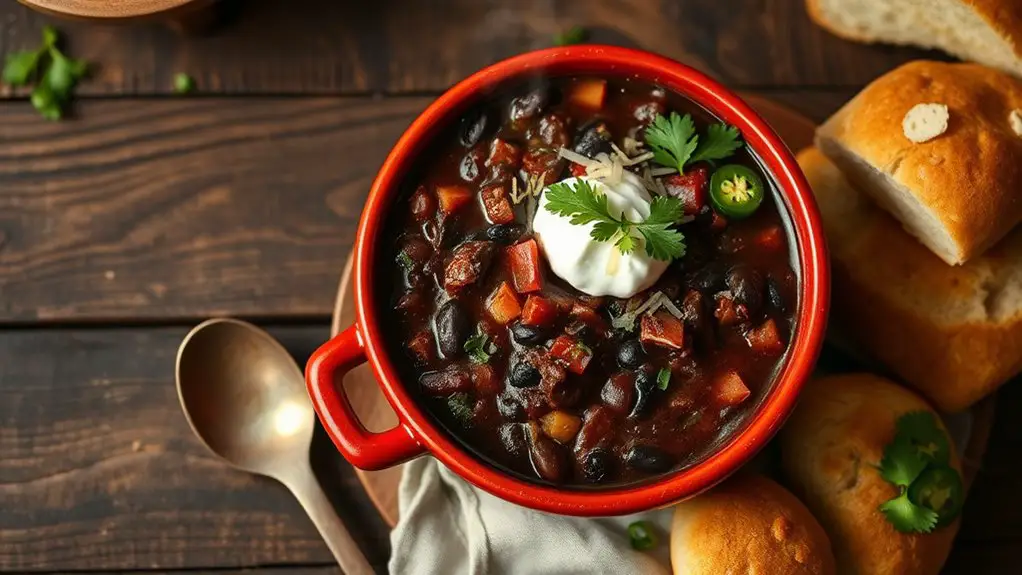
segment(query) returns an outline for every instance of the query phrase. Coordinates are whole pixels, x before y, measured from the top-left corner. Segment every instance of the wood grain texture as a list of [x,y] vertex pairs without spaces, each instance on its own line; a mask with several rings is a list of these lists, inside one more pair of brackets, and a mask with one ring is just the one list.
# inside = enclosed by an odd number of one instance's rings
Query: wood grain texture
[[175,72],[187,72],[196,79],[200,92],[224,94],[282,93],[327,94],[437,92],[490,63],[532,49],[550,46],[556,33],[577,25],[592,30],[590,41],[649,49],[690,64],[738,87],[787,86],[860,86],[903,61],[939,55],[906,48],[868,46],[841,40],[810,23],[801,0],[533,0],[378,0],[370,3],[329,0],[229,0],[221,4],[228,23],[212,34],[202,37],[180,36],[161,24],[117,26],[75,21],[60,21],[9,1],[0,5],[0,54],[37,45],[42,24],[55,22],[66,32],[71,53],[98,64],[93,78],[78,89],[82,95],[171,94]]
[[[331,563],[331,555],[293,497],[276,482],[229,469],[207,451],[192,435],[177,403],[172,374],[177,345],[186,332],[182,327],[157,329],[21,330],[0,333],[0,520],[0,571],[241,567],[278,564]],[[354,475],[322,433],[317,437],[312,462],[335,507],[372,563],[382,567],[389,551],[386,526],[379,520]],[[270,329],[304,365],[305,357],[329,335],[327,326]]]
[[[133,322],[229,315],[264,318],[303,317],[329,320],[338,279],[368,190],[377,169],[403,129],[428,102],[428,98],[271,98],[233,99],[86,100],[77,108],[82,120],[57,124],[42,121],[25,102],[0,102],[0,300],[0,323],[129,320]],[[804,97],[785,90],[765,93],[820,119],[847,99],[849,91],[835,90]]]

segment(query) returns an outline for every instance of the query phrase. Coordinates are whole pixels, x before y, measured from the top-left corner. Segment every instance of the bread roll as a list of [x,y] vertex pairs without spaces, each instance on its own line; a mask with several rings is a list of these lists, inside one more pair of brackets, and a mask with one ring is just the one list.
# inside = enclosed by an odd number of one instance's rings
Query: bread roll
[[798,154],[798,160],[814,192],[821,212],[831,258],[832,282],[831,331],[888,368],[947,413],[963,410],[1022,370],[1022,229],[1016,230],[986,254],[958,267],[949,266],[905,233],[897,222],[856,190],[817,149],[808,149]]
[[[803,391],[799,404],[780,435],[783,468],[793,490],[817,518],[831,539],[840,575],[936,575],[946,559],[958,528],[958,520],[929,534],[907,534],[896,531],[878,509],[882,503],[898,495],[896,488],[884,480],[875,468],[881,461],[884,448],[894,437],[896,420],[906,412],[932,409],[924,400],[908,390],[880,377],[867,374],[850,374],[822,378],[810,382]],[[952,466],[961,471],[957,456],[952,452]]]
[[913,235],[948,264],[960,264],[984,252],[1022,220],[1022,136],[1014,130],[1013,112],[1022,110],[1022,80],[979,65],[920,61],[907,64],[875,80],[817,130],[816,145],[865,193],[892,214]]
[[974,61],[1022,76],[1022,4],[1016,0],[806,0],[807,8],[812,19],[835,34],[856,41],[915,45],[926,48],[937,48],[966,60]]
[[709,492],[676,506],[671,533],[671,555],[673,574],[678,575],[716,575],[728,573],[757,573],[773,575],[823,575],[835,573],[835,563],[828,538],[818,523],[801,502],[775,482],[762,476],[752,474],[733,478]]

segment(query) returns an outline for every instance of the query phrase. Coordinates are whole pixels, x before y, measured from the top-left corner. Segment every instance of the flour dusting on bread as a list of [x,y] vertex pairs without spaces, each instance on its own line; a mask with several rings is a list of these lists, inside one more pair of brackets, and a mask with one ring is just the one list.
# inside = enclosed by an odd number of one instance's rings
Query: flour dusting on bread
[[921,143],[929,141],[946,132],[948,126],[949,112],[946,105],[933,103],[922,103],[914,106],[905,116],[903,120],[903,134],[914,143]]
[[1022,137],[1022,110],[1016,109],[1010,112],[1009,117],[1009,122],[1012,129],[1018,136]]

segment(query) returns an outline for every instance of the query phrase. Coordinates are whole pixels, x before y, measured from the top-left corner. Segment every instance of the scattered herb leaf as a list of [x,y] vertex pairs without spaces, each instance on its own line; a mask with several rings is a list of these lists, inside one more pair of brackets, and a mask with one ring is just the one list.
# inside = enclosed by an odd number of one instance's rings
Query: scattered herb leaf
[[403,250],[397,254],[396,259],[399,266],[406,270],[410,270],[414,267],[414,263],[410,256]]
[[564,46],[584,43],[588,38],[588,31],[584,28],[580,26],[574,26],[554,36],[554,43],[558,46]]
[[643,240],[647,255],[666,262],[683,256],[685,252],[684,237],[681,232],[671,227],[679,220],[683,212],[681,201],[677,198],[658,196],[650,203],[650,215],[641,222],[632,222],[623,215],[615,216],[611,214],[606,196],[596,191],[587,180],[578,179],[573,187],[562,182],[553,184],[547,187],[545,209],[555,214],[569,218],[572,225],[595,224],[590,234],[595,241],[606,242],[612,241],[621,253],[628,254],[636,248],[638,238],[632,233],[636,231]]
[[700,161],[712,161],[727,158],[742,146],[738,130],[732,126],[721,124],[711,125],[702,138],[697,134],[691,114],[680,115],[673,111],[669,116],[657,115],[650,126],[644,131],[644,138],[654,154],[653,161],[664,166],[677,169],[679,173],[684,173],[685,166]]
[[657,384],[660,390],[665,391],[668,389],[671,377],[671,371],[665,368],[661,368],[658,372],[657,377]]
[[42,33],[43,44],[38,50],[15,52],[7,56],[2,74],[3,81],[12,86],[25,86],[35,81],[35,86],[29,98],[33,106],[44,118],[51,120],[59,120],[75,86],[88,73],[88,66],[85,61],[71,59],[64,55],[57,46],[59,37],[57,31],[50,27],[44,27]]
[[936,525],[938,517],[937,513],[925,507],[913,503],[909,498],[907,492],[903,492],[902,494],[880,505],[879,509],[896,530],[903,533],[930,533]]
[[174,91],[178,94],[187,94],[192,92],[195,88],[195,81],[191,76],[185,73],[177,73],[174,77]]
[[654,526],[648,521],[637,521],[628,525],[627,530],[632,547],[637,550],[644,551],[654,548],[658,542]]
[[41,55],[40,51],[21,51],[8,54],[6,58],[2,77],[4,83],[13,86],[22,86],[28,83],[36,69],[37,63]]
[[464,344],[463,349],[468,354],[471,361],[475,363],[482,364],[487,363],[492,355],[497,351],[496,347],[493,343],[489,341],[489,336],[480,330],[477,333],[468,338]]
[[885,447],[884,454],[879,467],[880,474],[888,482],[899,487],[908,487],[923,471],[926,467],[927,463],[917,455],[911,444],[899,437]]
[[712,161],[724,159],[730,156],[742,146],[737,128],[722,123],[710,125],[704,138],[700,140],[699,144],[689,160],[689,164],[701,161]]
[[463,423],[471,421],[473,410],[473,402],[469,395],[463,392],[459,392],[448,396],[447,401],[448,408],[452,415]]

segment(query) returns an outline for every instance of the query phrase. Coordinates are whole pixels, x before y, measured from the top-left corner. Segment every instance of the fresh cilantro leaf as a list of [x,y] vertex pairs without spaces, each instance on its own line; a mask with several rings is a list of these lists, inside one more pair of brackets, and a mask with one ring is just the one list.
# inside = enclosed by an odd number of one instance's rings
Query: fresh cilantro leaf
[[895,440],[886,446],[879,468],[880,475],[891,484],[901,487],[908,487],[923,471],[926,467],[927,463],[924,459],[920,458],[910,442],[904,440],[901,436],[897,436]]
[[922,410],[903,414],[896,422],[896,437],[912,446],[917,456],[925,462],[932,462],[946,466],[950,460],[950,445],[947,435],[940,426],[935,414],[929,411]]
[[684,172],[684,167],[689,161],[693,153],[697,148],[699,140],[691,115],[687,114],[682,116],[676,112],[672,112],[669,117],[658,115],[644,133],[645,142],[654,154],[653,161],[664,166],[676,168],[680,174]]
[[565,46],[583,43],[588,37],[588,31],[584,28],[580,26],[574,26],[554,36],[554,43],[558,46]]
[[33,106],[44,118],[53,121],[59,120],[62,116],[61,104],[47,82],[41,82],[35,88],[31,94],[30,99]]
[[665,391],[668,389],[671,377],[671,371],[665,368],[661,368],[658,372],[657,377],[657,384],[660,390]]
[[588,181],[579,179],[575,183],[574,189],[566,183],[561,182],[550,185],[545,194],[547,200],[546,209],[558,215],[571,218],[570,222],[574,225],[584,225],[595,221],[621,223],[619,219],[612,216],[609,210],[608,201],[605,195],[594,190]]
[[630,233],[622,233],[615,242],[615,245],[622,254],[628,254],[634,252],[636,245],[636,240]]
[[688,162],[693,163],[700,161],[708,161],[719,160],[729,157],[742,146],[737,128],[722,123],[709,126],[705,136],[699,140],[698,145]]
[[900,495],[882,504],[878,508],[897,531],[904,533],[929,533],[936,527],[938,518],[937,513],[925,507],[914,504],[908,497],[907,492],[903,491]]
[[459,392],[448,396],[447,401],[448,407],[453,416],[463,423],[470,423],[473,413],[473,402],[469,395],[463,392]]
[[50,26],[44,26],[42,30],[43,46],[45,48],[50,48],[55,46],[59,39],[59,35],[56,29]]
[[191,76],[185,73],[177,73],[174,78],[174,91],[178,94],[187,94],[192,92],[195,88],[195,81]]
[[37,51],[19,51],[7,55],[3,69],[2,78],[4,83],[13,86],[22,86],[28,83],[30,79],[36,71],[41,52]]
[[77,80],[73,62],[54,49],[51,49],[51,60],[50,65],[43,78],[43,82],[48,84],[53,93],[59,97],[62,101],[69,95]]
[[650,206],[650,214],[642,223],[633,224],[635,228],[643,237],[647,254],[656,259],[667,261],[684,256],[685,251],[684,238],[680,231],[670,227],[680,219],[683,213],[683,207],[681,201],[677,198],[662,196],[655,196]]
[[610,241],[621,229],[621,225],[616,222],[606,221],[596,222],[590,236],[599,241]]
[[474,363],[482,364],[488,362],[492,354],[496,351],[495,346],[490,345],[488,335],[480,330],[474,335],[468,338],[463,346],[464,351],[469,355],[469,359]]

